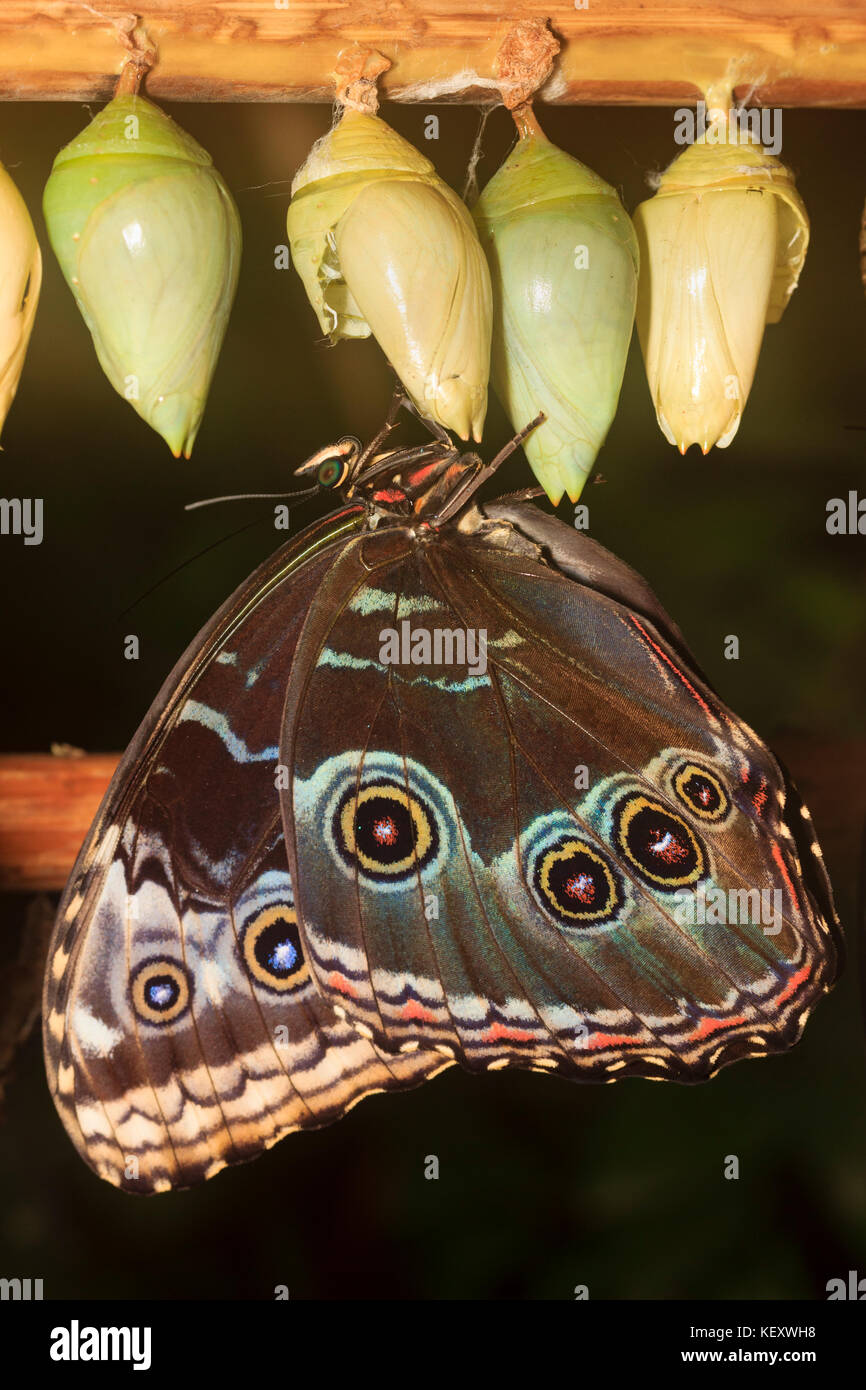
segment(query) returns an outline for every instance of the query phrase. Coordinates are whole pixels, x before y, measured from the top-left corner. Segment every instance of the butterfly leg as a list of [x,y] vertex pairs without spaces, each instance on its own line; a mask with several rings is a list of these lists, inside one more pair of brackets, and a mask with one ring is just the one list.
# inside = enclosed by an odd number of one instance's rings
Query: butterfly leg
[[406,395],[402,384],[395,374],[396,383],[393,389],[391,401],[383,426],[363,450],[354,471],[354,476],[358,476],[370,458],[374,457],[384,442],[397,426],[399,412],[402,407],[413,409]]
[[410,400],[406,399],[405,403],[406,407],[424,426],[437,440],[453,451],[455,446],[447,430],[422,413]]
[[454,490],[443,508],[432,520],[431,525],[440,526],[460,511],[475,491],[489,478],[494,474],[501,465],[521,444],[524,439],[547,418],[541,411],[532,421],[515,435],[499,452],[492,461],[466,479],[465,483]]
[[516,502],[532,500],[545,496],[545,490],[540,487],[528,487],[511,493],[502,495],[496,501],[505,502]]

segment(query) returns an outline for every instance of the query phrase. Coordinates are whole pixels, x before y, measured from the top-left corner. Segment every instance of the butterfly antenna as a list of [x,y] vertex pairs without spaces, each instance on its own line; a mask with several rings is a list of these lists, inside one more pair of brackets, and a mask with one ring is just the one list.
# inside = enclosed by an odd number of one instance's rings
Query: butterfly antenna
[[251,500],[269,500],[289,498],[296,502],[307,499],[320,492],[320,488],[316,486],[309,489],[295,490],[273,493],[255,493],[227,495],[206,499],[202,499],[185,505],[184,510],[189,511],[218,503]]
[[123,618],[170,579],[191,564],[234,537],[263,523],[264,518],[259,517],[223,536],[184,560],[164,575],[149,588],[135,599],[130,605],[117,615],[118,619]]
[[[215,541],[181,562],[161,578],[118,615],[119,619],[124,617],[171,578],[182,570],[225,542],[262,523],[263,518],[256,518]],[[294,504],[308,499],[319,494],[322,488],[315,484],[312,488],[275,493],[256,493],[227,495],[208,499],[202,499],[185,505],[184,510],[190,511],[219,503],[246,500],[259,500],[290,499],[290,511]]]

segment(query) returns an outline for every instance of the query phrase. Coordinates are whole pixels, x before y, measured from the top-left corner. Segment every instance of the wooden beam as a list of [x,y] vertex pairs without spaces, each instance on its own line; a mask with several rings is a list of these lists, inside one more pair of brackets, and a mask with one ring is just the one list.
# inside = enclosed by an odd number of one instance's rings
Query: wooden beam
[[47,755],[8,755],[0,757],[0,890],[44,891],[62,889],[119,759],[115,754],[62,757]]
[[[671,104],[693,102],[706,88],[733,80],[736,96],[756,105],[866,107],[866,0],[666,0],[576,0],[540,0],[507,5],[489,0],[146,0],[139,12],[161,56],[146,85],[154,99],[220,101],[331,101],[333,64],[340,50],[356,40],[379,48],[394,64],[380,86],[385,97],[406,102],[495,101],[493,64],[498,45],[515,19],[547,16],[564,45],[560,60],[543,94],[545,100],[566,103]],[[124,55],[115,27],[134,7],[111,0],[2,0],[0,7],[0,97],[12,100],[101,100],[110,97]]]
[[[74,757],[17,754],[0,756],[0,890],[47,891],[62,889],[119,759],[117,754],[81,755]],[[774,739],[774,749],[790,769],[811,811],[825,854],[842,873],[847,887],[855,882],[862,830],[862,769],[866,760],[866,739],[820,738],[802,734]]]

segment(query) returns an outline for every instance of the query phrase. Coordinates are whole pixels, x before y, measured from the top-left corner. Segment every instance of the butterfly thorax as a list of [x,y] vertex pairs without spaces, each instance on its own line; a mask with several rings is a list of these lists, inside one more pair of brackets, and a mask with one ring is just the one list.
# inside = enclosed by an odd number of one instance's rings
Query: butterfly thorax
[[366,506],[368,529],[419,523],[426,530],[457,514],[474,490],[473,483],[482,473],[482,461],[473,453],[463,454],[446,438],[433,440],[425,445],[381,450],[369,447],[363,451],[355,438],[347,437],[319,451],[295,471],[298,476],[313,475],[321,489],[337,492],[347,503],[360,501]]
[[370,526],[402,525],[409,521],[435,525],[435,519],[458,488],[476,474],[482,463],[476,454],[461,455],[457,449],[435,442],[420,448],[392,450],[374,457],[366,468],[345,489],[346,498],[358,497],[368,504]]

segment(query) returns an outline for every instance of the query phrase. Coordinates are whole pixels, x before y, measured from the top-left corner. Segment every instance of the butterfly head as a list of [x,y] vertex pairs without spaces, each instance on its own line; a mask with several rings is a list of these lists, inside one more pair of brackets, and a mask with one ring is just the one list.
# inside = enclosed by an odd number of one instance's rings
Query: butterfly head
[[361,442],[353,436],[344,436],[335,443],[326,446],[319,450],[294,470],[296,476],[315,481],[316,485],[324,491],[335,491],[347,485],[353,478],[362,454]]

